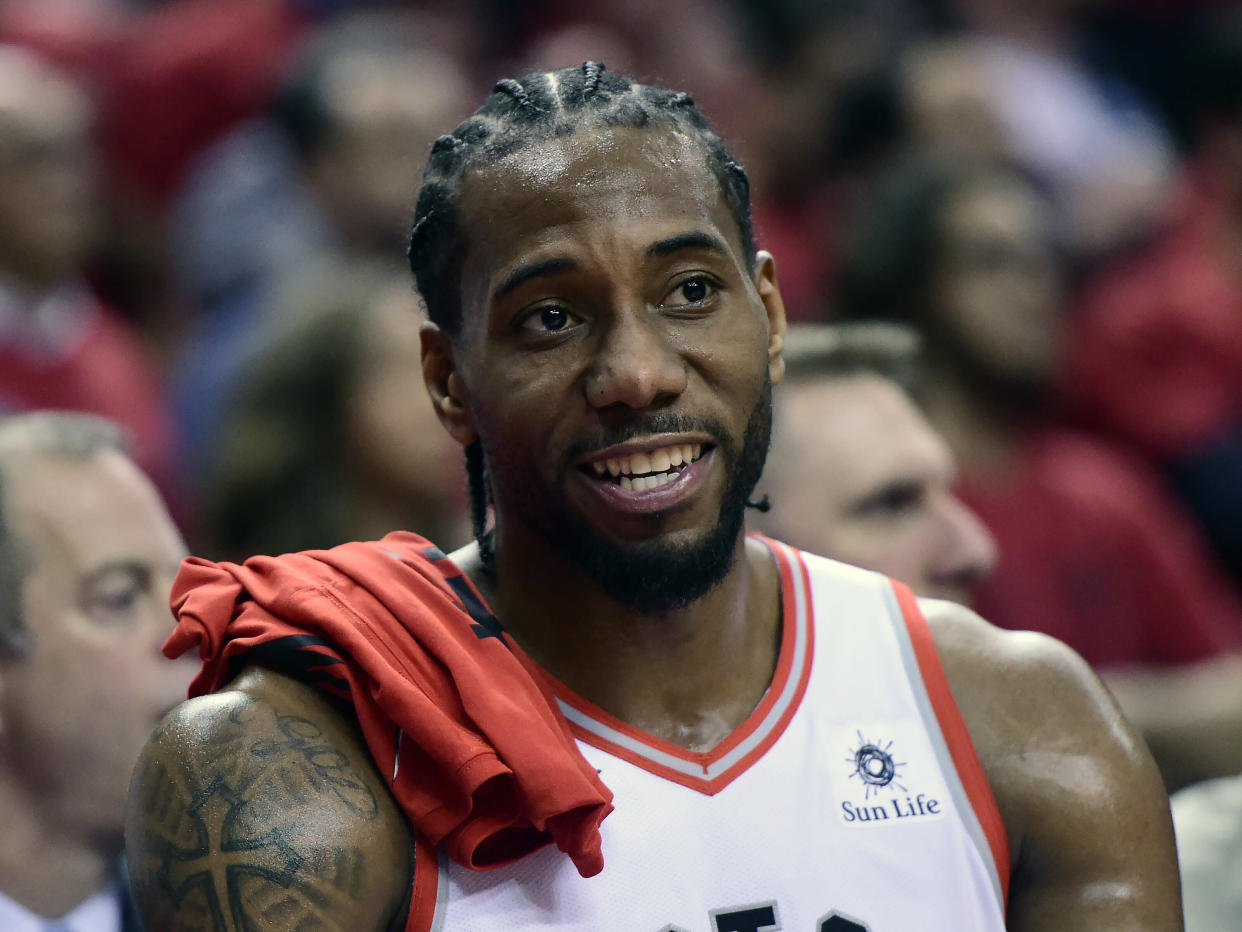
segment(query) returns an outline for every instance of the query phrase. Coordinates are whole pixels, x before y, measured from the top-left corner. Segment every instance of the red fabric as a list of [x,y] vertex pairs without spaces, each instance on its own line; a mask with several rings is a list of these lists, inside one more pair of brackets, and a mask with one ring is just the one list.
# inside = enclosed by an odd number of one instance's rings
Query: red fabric
[[1105,271],[1084,289],[1071,334],[1065,393],[1088,422],[1160,458],[1172,458],[1192,451],[1242,419],[1242,270],[1236,262],[1236,241],[1226,212],[1205,176],[1186,181],[1174,219],[1160,239],[1136,258]]
[[172,658],[197,645],[204,663],[189,692],[194,697],[223,687],[247,660],[247,654],[291,635],[310,635],[323,643],[300,646],[303,661],[336,681],[355,707],[364,736],[382,775],[394,774],[391,791],[418,832],[467,868],[484,869],[511,862],[554,840],[585,877],[603,869],[599,824],[612,808],[611,794],[577,749],[567,724],[547,695],[494,632],[473,619],[448,581],[460,575],[447,560],[437,563],[426,554],[433,545],[417,535],[397,531],[376,543],[352,543],[328,550],[250,559],[241,565],[191,558],[183,564],[170,597],[179,625],[163,649]]
[[195,156],[236,123],[267,110],[289,61],[306,37],[308,26],[291,2],[275,0],[179,0],[134,18],[119,40],[110,65],[101,75],[106,88],[101,122],[102,138],[109,159],[128,186],[159,205],[174,193]]
[[106,417],[123,426],[132,436],[135,460],[159,485],[167,498],[179,499],[175,471],[175,433],[161,378],[145,351],[136,332],[113,313],[83,291],[72,312],[73,321],[59,345],[43,345],[24,339],[18,332],[0,333],[0,411],[18,412],[39,409],[79,410]]
[[1066,431],[1048,432],[1028,447],[1022,460],[987,481],[967,476],[958,491],[996,536],[1001,556],[997,569],[977,594],[976,608],[991,621],[1008,629],[1041,631],[1065,641],[1094,666],[1185,664],[1242,647],[1242,603],[1212,562],[1197,531],[1144,465],[1090,438]]

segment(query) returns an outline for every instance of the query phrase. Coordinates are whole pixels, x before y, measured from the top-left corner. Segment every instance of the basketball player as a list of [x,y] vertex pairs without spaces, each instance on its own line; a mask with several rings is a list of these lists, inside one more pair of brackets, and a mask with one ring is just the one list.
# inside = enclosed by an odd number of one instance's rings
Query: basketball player
[[206,662],[188,701],[165,720],[138,762],[127,818],[132,881],[148,925],[157,929],[746,930],[1181,929],[1168,806],[1150,758],[1082,662],[1049,638],[1000,632],[953,603],[918,603],[901,584],[741,532],[745,505],[763,466],[786,326],[773,259],[753,244],[746,177],[686,95],[644,86],[592,64],[500,82],[473,117],[434,144],[410,236],[410,259],[432,321],[423,332],[423,376],[444,426],[466,448],[478,542],[447,557],[415,534],[233,565],[188,560],[173,589],[180,623],[167,652],[198,648]]

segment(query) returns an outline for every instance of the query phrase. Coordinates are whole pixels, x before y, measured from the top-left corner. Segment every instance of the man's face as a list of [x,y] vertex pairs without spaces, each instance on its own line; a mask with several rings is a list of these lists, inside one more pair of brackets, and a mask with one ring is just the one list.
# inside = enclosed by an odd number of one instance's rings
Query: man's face
[[975,515],[953,494],[954,466],[948,448],[898,386],[878,375],[815,378],[786,385],[777,399],[778,425],[771,461],[760,488],[770,494],[772,509],[762,523],[765,530],[797,547],[880,572],[909,584],[918,594],[968,603],[973,589],[995,566],[995,541]]
[[639,610],[659,611],[699,597],[726,573],[738,545],[744,503],[762,466],[769,430],[768,379],[779,376],[778,350],[784,323],[770,258],[762,255],[753,279],[741,250],[739,232],[696,142],[668,130],[581,130],[570,136],[528,147],[466,178],[460,203],[467,248],[462,275],[463,325],[455,346],[457,387],[470,427],[482,441],[496,504],[498,546],[549,546],[617,598]]
[[6,767],[13,769],[46,811],[47,820],[58,832],[108,843],[119,841],[128,779],[141,746],[164,712],[182,698],[195,665],[165,660],[158,649],[172,627],[167,601],[173,575],[186,549],[150,482],[123,455],[107,450],[80,462],[33,456],[6,475],[6,511],[33,564],[23,590],[24,617],[30,632],[30,648],[23,657],[0,662],[0,735]]

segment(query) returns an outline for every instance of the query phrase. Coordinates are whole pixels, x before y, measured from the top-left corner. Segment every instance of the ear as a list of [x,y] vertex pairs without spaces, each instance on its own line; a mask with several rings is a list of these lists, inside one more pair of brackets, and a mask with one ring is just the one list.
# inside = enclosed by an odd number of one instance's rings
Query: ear
[[477,437],[470,410],[468,390],[456,368],[454,348],[448,336],[434,323],[423,322],[420,332],[422,369],[424,381],[438,418],[452,437],[463,446],[469,446]]
[[785,372],[785,363],[783,357],[783,351],[787,330],[785,310],[778,284],[774,258],[770,253],[761,250],[757,253],[754,280],[754,285],[765,308],[768,320],[769,330],[768,352],[769,358],[769,372],[771,381],[774,385],[780,382]]

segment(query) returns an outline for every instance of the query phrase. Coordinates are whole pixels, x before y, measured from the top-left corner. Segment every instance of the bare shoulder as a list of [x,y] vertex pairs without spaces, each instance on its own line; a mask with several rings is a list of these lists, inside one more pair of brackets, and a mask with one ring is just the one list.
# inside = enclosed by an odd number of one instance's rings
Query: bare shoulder
[[131,882],[146,928],[166,930],[384,929],[404,898],[411,874],[409,832],[354,725],[315,690],[277,674],[252,669],[240,677],[228,691],[183,702],[160,725],[142,752],[132,779],[126,817],[126,836]]
[[1059,641],[1037,633],[1002,631],[958,605],[926,599],[921,603],[953,693],[981,759],[1009,835],[1012,863],[1009,929],[1181,929],[1180,894],[1167,796],[1147,748],[1123,717],[1107,691],[1081,658]]

